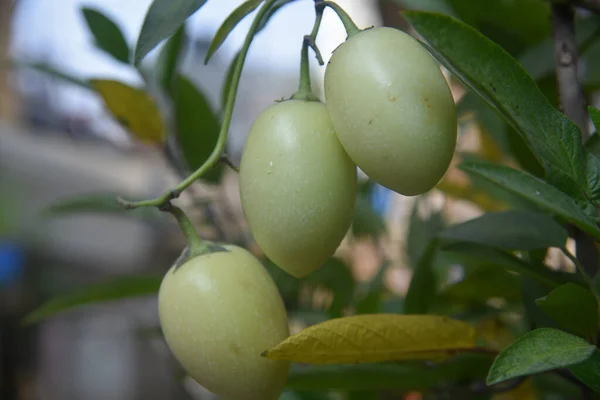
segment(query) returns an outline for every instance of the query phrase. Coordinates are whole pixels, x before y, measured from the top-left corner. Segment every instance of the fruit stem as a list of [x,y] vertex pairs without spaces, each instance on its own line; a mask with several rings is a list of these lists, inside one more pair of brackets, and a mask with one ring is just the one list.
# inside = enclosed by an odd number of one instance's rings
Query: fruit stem
[[168,212],[175,218],[186,240],[189,250],[189,258],[190,258],[204,254],[210,251],[208,243],[202,240],[197,233],[192,223],[189,218],[182,209],[168,202],[159,208],[161,211]]
[[356,34],[360,32],[360,30],[353,21],[346,11],[336,3],[332,1],[322,1],[323,5],[332,9],[338,16],[343,24],[347,34],[346,40]]
[[320,65],[324,64],[320,51],[316,44],[316,39],[320,26],[325,6],[322,1],[315,1],[315,20],[311,34],[303,36],[303,41],[301,53],[300,72],[300,82],[298,91],[290,98],[295,99],[309,101],[320,101],[317,96],[313,93],[310,78],[310,66],[308,56],[309,47],[312,48]]
[[116,202],[126,209],[133,209],[141,207],[161,207],[166,205],[170,200],[178,198],[183,191],[210,169],[218,164],[225,147],[227,140],[227,136],[231,121],[241,74],[246,57],[253,39],[264,17],[278,0],[266,0],[256,15],[249,30],[244,43],[235,64],[230,87],[228,93],[221,128],[217,142],[212,152],[206,161],[195,171],[176,186],[157,198],[135,202],[131,202],[119,197]]

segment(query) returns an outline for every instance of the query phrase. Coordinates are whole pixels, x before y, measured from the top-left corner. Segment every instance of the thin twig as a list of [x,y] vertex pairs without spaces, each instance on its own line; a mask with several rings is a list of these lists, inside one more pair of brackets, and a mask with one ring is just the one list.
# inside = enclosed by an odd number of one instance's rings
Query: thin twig
[[220,163],[227,166],[237,173],[239,173],[239,167],[235,166],[233,163],[226,154],[223,154],[219,159],[219,163]]

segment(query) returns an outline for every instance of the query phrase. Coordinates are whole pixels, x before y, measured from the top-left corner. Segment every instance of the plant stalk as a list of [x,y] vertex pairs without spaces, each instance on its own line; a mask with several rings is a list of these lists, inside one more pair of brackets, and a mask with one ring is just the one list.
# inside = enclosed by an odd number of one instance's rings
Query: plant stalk
[[300,77],[299,90],[291,97],[294,99],[309,101],[319,101],[318,97],[313,93],[310,76],[310,65],[308,55],[309,48],[312,48],[320,65],[324,64],[322,57],[316,43],[316,39],[320,27],[325,6],[322,2],[318,1],[315,4],[315,21],[311,33],[304,36],[301,50]]
[[322,4],[327,7],[331,8],[338,16],[343,24],[347,34],[347,39],[360,32],[361,31],[356,25],[346,11],[336,3],[332,1],[322,1]]
[[141,207],[159,207],[163,206],[171,200],[179,197],[182,192],[205,173],[219,162],[227,141],[227,136],[231,121],[241,74],[246,57],[258,27],[262,19],[269,11],[271,7],[277,0],[266,0],[256,15],[250,28],[236,62],[228,95],[222,125],[216,145],[208,159],[194,172],[176,186],[157,198],[135,202],[131,202],[119,197],[117,200],[118,204],[127,209],[133,209]]

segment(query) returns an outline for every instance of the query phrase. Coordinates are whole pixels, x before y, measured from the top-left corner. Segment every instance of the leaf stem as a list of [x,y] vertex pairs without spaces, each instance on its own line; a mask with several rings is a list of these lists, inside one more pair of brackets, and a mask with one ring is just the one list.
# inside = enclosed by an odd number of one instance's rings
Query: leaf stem
[[269,12],[271,7],[277,0],[266,0],[256,15],[249,30],[242,48],[236,61],[225,107],[222,125],[216,145],[209,157],[199,168],[176,186],[157,198],[135,202],[131,202],[119,197],[117,200],[118,204],[127,209],[132,209],[140,207],[161,207],[173,199],[178,198],[183,191],[210,169],[214,167],[219,161],[224,150],[227,140],[227,136],[231,121],[240,79],[244,63],[251,44],[254,37],[264,16]]
[[291,98],[308,101],[319,101],[318,97],[313,93],[310,78],[310,66],[308,56],[309,47],[312,48],[320,65],[324,64],[320,51],[316,44],[316,38],[320,27],[325,6],[322,1],[315,1],[315,20],[311,34],[303,36],[303,41],[301,53],[300,72],[300,78],[299,89]]
[[343,24],[347,34],[347,38],[346,40],[353,36],[361,31],[356,25],[346,11],[336,3],[332,1],[322,1],[323,5],[332,9],[338,16]]
[[166,204],[160,207],[160,210],[171,214],[177,221],[186,239],[189,250],[189,254],[188,258],[190,258],[207,253],[209,250],[208,242],[204,242],[199,236],[189,218],[182,209],[167,202]]

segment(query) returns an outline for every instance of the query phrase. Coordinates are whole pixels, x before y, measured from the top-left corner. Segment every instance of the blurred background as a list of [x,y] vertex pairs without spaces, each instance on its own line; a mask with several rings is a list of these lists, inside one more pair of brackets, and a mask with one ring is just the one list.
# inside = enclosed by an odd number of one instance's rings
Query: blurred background
[[[134,48],[150,0],[0,0],[0,265],[0,400],[211,399],[210,394],[183,376],[160,337],[155,299],[151,292],[185,245],[178,229],[170,218],[150,209],[124,213],[112,204],[116,195],[138,200],[160,195],[194,167],[194,157],[175,147],[144,143],[136,138],[135,123],[149,115],[132,112],[125,126],[108,109],[123,106],[109,101],[89,85],[94,80],[112,80],[143,89],[154,99],[169,131],[175,129],[199,120],[201,130],[219,125],[224,87],[230,65],[242,43],[254,13],[241,22],[207,65],[203,61],[213,34],[241,0],[210,0],[186,23],[177,70],[192,86],[190,107],[174,107],[152,83],[159,80],[167,46],[161,45],[145,58],[139,71],[107,53],[96,41],[93,10],[99,12],[117,24],[129,48]],[[353,227],[332,262],[318,274],[300,282],[265,262],[286,300],[293,330],[344,312],[400,312],[413,267],[430,234],[443,225],[472,218],[485,211],[500,210],[517,201],[479,182],[473,182],[453,166],[435,190],[418,198],[401,197],[363,179]],[[408,30],[398,11],[405,8],[439,11],[466,21],[505,48],[525,66],[551,102],[558,106],[548,2],[541,0],[367,0],[338,0],[360,27],[385,25]],[[242,76],[227,147],[228,158],[238,166],[247,132],[255,117],[274,101],[291,95],[297,87],[301,38],[311,30],[314,14],[312,0],[290,1],[269,23],[253,43]],[[460,111],[459,146],[454,164],[467,157],[477,157],[542,173],[541,169],[506,123],[447,74]],[[178,201],[190,212],[203,237],[241,244],[261,256],[246,227],[239,200],[236,172],[222,167],[209,178],[194,185]],[[587,100],[598,107],[600,80],[599,17],[584,11],[577,14],[577,35],[582,47],[581,74]],[[450,299],[463,308],[482,300],[511,312],[509,303],[520,296],[508,281],[500,292],[492,290],[486,295],[466,289],[450,291],[438,305],[443,309]],[[50,298],[71,293],[78,306],[35,324],[22,325],[23,317]],[[342,25],[330,10],[326,11],[317,42],[326,61],[345,36]],[[467,261],[448,258],[439,261],[444,285],[462,281]],[[314,89],[321,95],[324,69],[311,59]],[[180,141],[206,155],[207,142],[187,136]],[[549,254],[555,268],[570,268],[560,256]],[[288,392],[287,399],[309,399],[300,392]],[[90,305],[96,296],[120,299]],[[405,392],[393,398],[420,398]],[[310,398],[336,398],[335,392]],[[118,282],[107,291],[102,282]],[[91,283],[96,290],[77,291]]]

